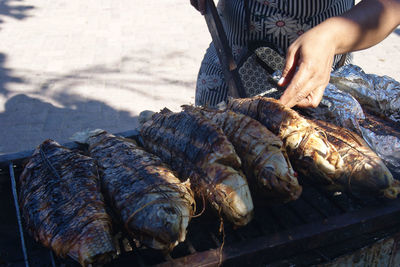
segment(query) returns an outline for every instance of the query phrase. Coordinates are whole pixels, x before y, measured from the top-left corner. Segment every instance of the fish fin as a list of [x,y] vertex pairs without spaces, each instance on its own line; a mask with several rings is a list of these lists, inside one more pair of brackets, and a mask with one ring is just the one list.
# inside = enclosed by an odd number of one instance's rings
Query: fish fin
[[88,141],[90,137],[94,136],[102,132],[104,132],[104,130],[100,129],[97,129],[93,130],[87,130],[79,132],[77,132],[70,137],[70,139],[77,143],[83,144],[87,144]]

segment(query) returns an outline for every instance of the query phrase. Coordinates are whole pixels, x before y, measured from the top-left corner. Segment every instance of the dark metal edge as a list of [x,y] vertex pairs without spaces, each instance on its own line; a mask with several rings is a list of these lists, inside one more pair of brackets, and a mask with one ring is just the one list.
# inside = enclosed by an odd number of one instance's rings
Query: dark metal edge
[[27,252],[22,223],[21,215],[19,207],[17,190],[16,187],[16,182],[14,174],[13,165],[11,162],[9,165],[10,178],[11,180],[12,191],[14,199],[14,205],[16,210],[16,214],[18,225],[19,233],[20,237],[21,247],[23,253],[24,261],[26,267],[29,267],[29,260]]
[[[301,226],[285,231],[248,240],[223,247],[222,261],[224,265],[235,266],[240,266],[254,261],[261,262],[272,256],[286,257],[347,239],[352,236],[359,235],[384,229],[400,224],[400,199],[376,206],[365,208],[361,210],[344,214],[330,218],[321,222],[312,223]],[[220,265],[220,248],[217,248],[180,258],[156,266],[216,266]]]

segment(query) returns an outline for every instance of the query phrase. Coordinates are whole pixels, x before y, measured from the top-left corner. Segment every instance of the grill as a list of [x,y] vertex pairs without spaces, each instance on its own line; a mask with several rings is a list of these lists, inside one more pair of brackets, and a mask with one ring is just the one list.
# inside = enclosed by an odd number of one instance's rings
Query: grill
[[[224,231],[220,231],[221,222],[209,206],[199,218],[193,218],[189,226],[186,241],[180,244],[169,254],[150,249],[138,247],[137,243],[122,232],[117,233],[115,239],[120,254],[107,266],[208,266],[215,266],[221,263],[225,266],[241,266],[245,264],[269,266],[292,266],[317,265],[329,262],[341,255],[345,255],[363,247],[371,245],[382,239],[396,237],[400,230],[400,200],[388,200],[377,197],[361,198],[346,194],[329,192],[309,184],[303,184],[303,194],[298,200],[284,205],[269,205],[260,199],[254,199],[255,215],[253,221],[244,227],[235,229],[227,222],[222,223]],[[80,266],[71,259],[59,259],[52,252],[33,240],[24,230],[16,200],[17,196],[16,179],[22,171],[24,160],[31,155],[32,150],[18,153],[0,156],[0,266]],[[137,138],[137,130],[117,134],[126,137]],[[69,143],[64,146],[71,148],[78,148],[77,144]],[[392,253],[392,258],[396,255]]]

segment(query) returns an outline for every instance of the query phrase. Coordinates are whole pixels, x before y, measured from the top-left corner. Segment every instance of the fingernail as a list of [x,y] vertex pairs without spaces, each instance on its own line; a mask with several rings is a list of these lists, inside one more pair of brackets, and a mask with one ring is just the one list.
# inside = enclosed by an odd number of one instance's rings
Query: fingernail
[[281,77],[279,81],[278,80],[278,85],[282,85],[284,83],[285,79],[285,77]]

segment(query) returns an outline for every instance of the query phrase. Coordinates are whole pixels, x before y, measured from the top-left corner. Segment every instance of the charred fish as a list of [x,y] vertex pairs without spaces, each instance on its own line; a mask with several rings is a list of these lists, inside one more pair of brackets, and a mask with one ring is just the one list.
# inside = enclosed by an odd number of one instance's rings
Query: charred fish
[[111,234],[111,219],[106,212],[103,197],[100,191],[100,183],[96,164],[93,159],[63,147],[53,140],[46,140],[36,149],[23,171],[19,179],[19,200],[26,228],[32,234],[34,238],[45,246],[52,249],[58,256],[63,257],[68,255],[80,262],[83,267],[92,264],[102,264],[108,261],[115,251]]
[[190,177],[192,183],[200,193],[205,195],[215,209],[222,212],[230,221],[239,226],[245,225],[251,220],[253,212],[253,204],[246,178],[240,171],[241,162],[232,145],[222,131],[214,123],[197,113],[183,111],[176,114],[164,108],[162,112],[156,113],[146,122],[141,126],[141,135],[144,140],[145,147],[159,156],[183,177]]
[[170,250],[185,239],[187,226],[194,212],[194,198],[188,182],[181,182],[171,170],[163,163],[159,157],[145,151],[137,145],[135,141],[115,136],[103,130],[96,130],[92,131],[77,133],[73,138],[76,142],[89,144],[89,154],[96,160],[99,167],[102,188],[111,204],[114,211],[118,216],[128,233],[142,244],[155,249]]
[[184,110],[201,114],[220,127],[234,146],[236,151],[242,160],[242,167],[248,179],[249,184],[253,190],[258,191],[266,198],[274,202],[286,202],[297,199],[300,196],[302,189],[297,180],[297,176],[290,163],[286,152],[283,148],[282,141],[259,122],[245,115],[228,110],[219,110],[203,108],[197,108],[193,106],[183,106]]

